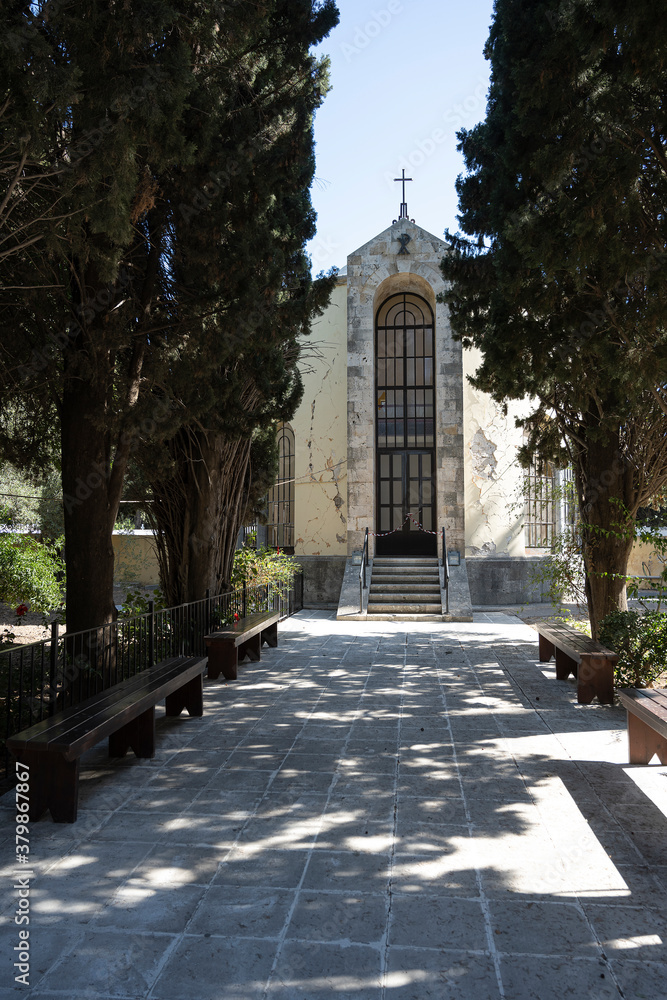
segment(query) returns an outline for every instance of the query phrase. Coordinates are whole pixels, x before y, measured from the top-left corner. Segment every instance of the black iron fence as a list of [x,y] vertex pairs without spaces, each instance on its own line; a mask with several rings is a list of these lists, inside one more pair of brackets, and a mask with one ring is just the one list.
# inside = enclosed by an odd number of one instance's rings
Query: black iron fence
[[303,576],[298,575],[291,588],[270,586],[245,588],[175,607],[156,610],[152,601],[146,613],[116,621],[85,632],[61,634],[57,624],[51,625],[51,637],[44,641],[0,651],[0,712],[2,716],[2,734],[0,738],[0,780],[9,774],[9,755],[5,745],[8,738],[63,709],[77,705],[96,694],[164,660],[181,655],[206,655],[204,636],[254,611],[278,610],[281,620],[303,608]]

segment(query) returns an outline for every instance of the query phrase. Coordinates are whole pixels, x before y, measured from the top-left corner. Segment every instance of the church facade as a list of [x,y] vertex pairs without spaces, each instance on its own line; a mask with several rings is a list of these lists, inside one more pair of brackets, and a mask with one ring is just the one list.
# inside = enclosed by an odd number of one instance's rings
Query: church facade
[[526,412],[525,404],[510,405],[508,413],[468,383],[480,359],[452,338],[447,307],[437,300],[445,285],[438,265],[447,250],[445,242],[410,221],[403,205],[401,218],[349,256],[325,313],[315,324],[304,349],[304,399],[292,422],[280,429],[281,469],[269,503],[269,542],[294,553],[304,569],[304,604],[336,607],[346,569],[358,563],[368,528],[370,555],[442,555],[442,527],[450,560],[466,574],[473,605],[520,603],[540,599],[540,589],[532,580],[531,567],[544,556],[555,516],[551,503],[525,503],[525,472],[516,461],[523,434],[514,419]]

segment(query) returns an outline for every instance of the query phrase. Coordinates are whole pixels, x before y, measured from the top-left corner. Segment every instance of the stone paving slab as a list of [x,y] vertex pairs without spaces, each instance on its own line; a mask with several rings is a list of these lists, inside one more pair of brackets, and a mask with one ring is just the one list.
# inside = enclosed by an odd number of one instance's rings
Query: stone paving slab
[[70,826],[43,819],[30,829],[30,987],[13,983],[18,930],[13,795],[0,799],[0,864],[6,889],[0,900],[0,998],[163,1000],[544,1000],[573,996],[594,1000],[667,997],[667,836],[667,767],[628,765],[625,713],[619,706],[577,705],[574,681],[556,682],[553,664],[539,664],[535,631],[509,614],[481,611],[470,624],[336,622],[334,612],[303,612],[281,625],[279,647],[263,651],[261,663],[242,664],[237,683],[206,682],[204,718],[159,719],[156,759],[109,761],[104,745],[91,750],[82,762],[79,820]]

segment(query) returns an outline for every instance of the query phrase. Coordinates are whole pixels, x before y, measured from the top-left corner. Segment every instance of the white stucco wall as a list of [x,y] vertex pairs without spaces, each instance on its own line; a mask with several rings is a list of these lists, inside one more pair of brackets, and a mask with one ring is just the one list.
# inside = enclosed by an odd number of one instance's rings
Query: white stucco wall
[[509,403],[507,415],[488,395],[472,388],[467,377],[473,375],[482,358],[478,350],[465,350],[463,358],[464,382],[465,489],[466,507],[466,555],[471,556],[491,556],[522,557],[526,555],[523,526],[523,502],[521,492],[523,472],[517,461],[517,451],[523,442],[522,430],[515,426],[515,418],[531,411],[528,403],[516,402]]
[[304,384],[303,400],[291,424],[295,437],[295,555],[344,556],[347,550],[347,394],[346,390],[347,344],[346,280],[341,276],[323,316],[314,323],[310,337],[305,341],[301,366]]

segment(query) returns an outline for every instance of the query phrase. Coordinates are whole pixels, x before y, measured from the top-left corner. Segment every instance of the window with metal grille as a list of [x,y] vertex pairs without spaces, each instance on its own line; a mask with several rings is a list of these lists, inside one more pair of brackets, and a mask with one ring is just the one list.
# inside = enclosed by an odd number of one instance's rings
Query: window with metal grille
[[377,339],[376,388],[377,414],[377,444],[379,448],[398,449],[433,448],[435,431],[434,334],[433,314],[427,302],[417,295],[402,293],[392,296],[382,304],[378,312],[376,324]]
[[290,552],[294,549],[295,449],[294,433],[287,425],[282,425],[278,432],[279,464],[277,481],[269,492],[268,507],[267,542],[269,546]]
[[524,512],[525,544],[526,548],[550,548],[556,531],[556,507],[554,470],[550,463],[535,458],[525,474],[524,497]]
[[561,503],[559,531],[572,533],[576,530],[578,518],[579,518],[574,477],[572,466],[568,466],[559,473]]

